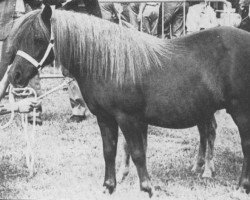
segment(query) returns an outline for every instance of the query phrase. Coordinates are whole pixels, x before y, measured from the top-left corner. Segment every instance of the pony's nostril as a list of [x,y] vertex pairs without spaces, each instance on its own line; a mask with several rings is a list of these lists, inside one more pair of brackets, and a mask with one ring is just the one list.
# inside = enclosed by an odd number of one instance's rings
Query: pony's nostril
[[16,72],[14,76],[14,82],[17,83],[18,83],[21,78],[21,72]]

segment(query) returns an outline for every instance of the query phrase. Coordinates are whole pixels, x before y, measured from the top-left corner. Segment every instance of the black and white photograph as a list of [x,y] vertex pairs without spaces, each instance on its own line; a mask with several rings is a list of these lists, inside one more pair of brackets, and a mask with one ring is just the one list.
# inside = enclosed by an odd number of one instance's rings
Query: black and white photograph
[[7,200],[160,200],[250,200],[250,7],[250,0],[0,0],[0,199]]

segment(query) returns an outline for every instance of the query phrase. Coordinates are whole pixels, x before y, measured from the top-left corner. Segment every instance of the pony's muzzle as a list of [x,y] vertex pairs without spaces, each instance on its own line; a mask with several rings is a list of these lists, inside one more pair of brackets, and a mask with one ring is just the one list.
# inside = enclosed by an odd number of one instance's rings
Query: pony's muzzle
[[18,86],[16,85],[21,86],[22,84],[21,85],[22,79],[22,73],[19,71],[15,71],[11,73],[10,71],[8,77],[9,77],[9,81],[14,85],[12,86]]

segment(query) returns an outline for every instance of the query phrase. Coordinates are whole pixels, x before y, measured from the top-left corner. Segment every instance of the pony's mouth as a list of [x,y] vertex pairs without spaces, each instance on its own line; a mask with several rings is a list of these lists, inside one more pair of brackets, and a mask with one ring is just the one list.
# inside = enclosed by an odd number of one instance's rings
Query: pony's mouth
[[25,88],[28,84],[27,80],[26,82],[15,84],[17,83],[11,83],[14,88]]
[[16,84],[18,85],[13,85],[14,88],[22,88],[26,87],[26,85]]

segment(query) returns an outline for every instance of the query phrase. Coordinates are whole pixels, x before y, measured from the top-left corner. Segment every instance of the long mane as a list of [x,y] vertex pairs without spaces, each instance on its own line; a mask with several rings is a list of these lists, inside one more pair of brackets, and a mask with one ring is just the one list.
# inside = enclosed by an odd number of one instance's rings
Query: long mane
[[106,20],[104,20],[88,15],[65,11],[56,10],[54,14],[52,22],[52,26],[54,30],[56,41],[56,51],[57,59],[65,68],[70,69],[72,65],[80,63],[82,69],[87,69],[89,75],[96,76],[104,75],[108,77],[115,78],[118,83],[123,83],[125,79],[136,81],[141,79],[143,73],[147,72],[153,67],[162,67],[162,57],[170,57],[173,47],[171,43],[167,43],[160,39],[140,32],[119,26]]

